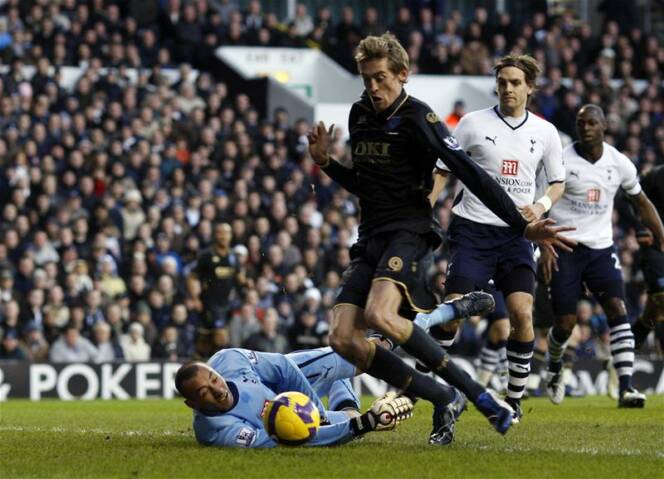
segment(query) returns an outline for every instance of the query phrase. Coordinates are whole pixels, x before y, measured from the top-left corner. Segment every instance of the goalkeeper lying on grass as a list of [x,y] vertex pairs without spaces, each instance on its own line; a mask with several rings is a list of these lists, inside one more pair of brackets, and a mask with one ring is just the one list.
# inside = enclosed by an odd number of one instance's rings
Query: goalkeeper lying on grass
[[[390,394],[376,401],[364,415],[359,412],[360,403],[348,380],[356,374],[356,368],[327,347],[297,352],[286,355],[256,352],[243,349],[224,349],[213,355],[207,363],[194,362],[183,365],[177,372],[175,380],[176,388],[185,399],[185,404],[193,409],[193,427],[197,440],[204,445],[227,447],[274,447],[278,444],[269,437],[263,425],[261,414],[267,401],[284,391],[298,391],[310,397],[321,413],[321,425],[316,436],[306,445],[321,446],[342,444],[372,431],[394,429],[398,423],[412,415],[413,404],[407,397]],[[329,409],[324,409],[320,396],[329,396]]]

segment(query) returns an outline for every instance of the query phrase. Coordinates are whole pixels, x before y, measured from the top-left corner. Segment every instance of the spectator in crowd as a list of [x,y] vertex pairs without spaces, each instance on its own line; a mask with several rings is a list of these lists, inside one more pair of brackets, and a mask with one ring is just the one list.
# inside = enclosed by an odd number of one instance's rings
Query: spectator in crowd
[[329,325],[326,320],[322,320],[317,317],[316,313],[305,309],[301,312],[296,321],[291,327],[288,332],[291,349],[295,350],[310,349],[326,346],[328,342]]
[[94,343],[97,349],[97,354],[93,361],[98,363],[111,362],[123,358],[122,350],[118,343],[113,339],[111,326],[105,321],[99,321],[94,325],[93,329]]
[[313,31],[314,25],[313,21],[311,17],[308,12],[306,4],[302,3],[297,3],[295,10],[295,15],[293,20],[295,32],[299,37],[306,37]]
[[243,344],[243,348],[259,351],[277,353],[282,353],[289,350],[289,346],[288,341],[285,336],[278,332],[278,317],[273,313],[265,315],[261,323],[261,330],[251,335]]
[[86,338],[81,335],[77,326],[73,322],[68,325],[63,333],[53,344],[50,350],[49,357],[50,361],[55,362],[93,362],[97,356],[97,350],[93,344]]
[[445,118],[445,123],[452,132],[456,126],[465,113],[465,103],[461,100],[456,100],[454,103],[452,112]]
[[44,362],[48,360],[49,354],[49,344],[44,337],[41,327],[33,322],[27,324],[24,330],[24,340],[23,345],[28,354],[29,359],[34,362]]
[[13,329],[5,332],[0,347],[0,360],[24,360],[28,359],[28,355],[26,353],[20,346],[17,332]]
[[14,280],[12,271],[8,269],[2,269],[0,272],[0,304],[4,304],[15,298],[16,294],[14,290]]
[[120,343],[125,360],[131,362],[147,361],[150,359],[151,347],[145,340],[144,335],[144,329],[141,323],[137,322],[134,322],[129,325],[128,333],[121,336]]
[[152,357],[159,358],[175,362],[181,357],[185,357],[181,342],[179,340],[179,336],[178,329],[172,325],[167,325],[162,331],[159,339],[155,344],[152,350]]

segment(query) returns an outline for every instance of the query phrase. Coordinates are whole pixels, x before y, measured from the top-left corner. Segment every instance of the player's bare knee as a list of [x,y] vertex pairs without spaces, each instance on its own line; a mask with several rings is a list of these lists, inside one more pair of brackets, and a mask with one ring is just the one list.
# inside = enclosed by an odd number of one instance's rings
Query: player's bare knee
[[576,324],[576,315],[567,315],[556,318],[554,328],[559,329],[571,334]]
[[343,335],[336,331],[332,330],[329,336],[329,343],[333,350],[343,357],[348,358],[354,355],[354,339],[352,335]]
[[491,329],[489,333],[492,339],[495,341],[507,339],[510,333],[510,329],[511,329],[509,321],[503,320],[498,320],[491,325]]
[[510,318],[511,328],[519,330],[526,328],[532,329],[533,318],[531,309],[521,308],[510,312]]
[[610,298],[604,302],[603,307],[608,319],[611,320],[615,319],[621,316],[627,315],[625,306],[623,300],[619,298]]

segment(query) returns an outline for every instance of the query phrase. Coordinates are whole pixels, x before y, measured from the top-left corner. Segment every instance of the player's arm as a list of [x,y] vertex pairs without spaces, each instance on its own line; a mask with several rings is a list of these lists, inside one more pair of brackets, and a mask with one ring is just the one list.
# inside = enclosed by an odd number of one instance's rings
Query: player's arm
[[644,225],[648,227],[658,241],[660,249],[664,252],[664,227],[655,207],[645,193],[642,191],[635,195],[630,195],[629,198],[641,218]]
[[627,156],[621,155],[620,160],[617,165],[621,176],[621,188],[627,193],[629,198],[645,226],[649,228],[659,243],[659,247],[664,251],[664,229],[656,209],[644,191],[638,179],[638,175],[636,167]]
[[522,213],[528,221],[534,221],[539,219],[550,210],[553,205],[561,198],[565,190],[565,170],[562,155],[562,145],[559,134],[553,125],[550,125],[548,133],[548,143],[542,157],[542,161],[549,185],[545,193],[532,204],[527,206],[522,209]]
[[269,448],[276,447],[277,443],[268,435],[264,428],[256,428],[249,424],[238,420],[236,424],[220,428],[202,435],[196,434],[198,442],[207,446],[239,448]]
[[528,205],[520,210],[527,221],[535,221],[541,218],[545,213],[549,211],[554,204],[561,198],[565,190],[565,182],[556,182],[550,184],[547,188],[544,194],[531,205]]
[[314,162],[323,169],[325,173],[351,193],[356,194],[359,192],[357,177],[353,170],[345,167],[331,157],[329,151],[332,142],[333,124],[328,130],[321,120],[312,130],[308,135],[309,147],[309,152]]
[[414,407],[412,401],[404,396],[400,396],[393,392],[387,394],[373,403],[370,409],[363,414],[339,423],[320,427],[315,438],[306,445],[313,446],[320,446],[339,445],[373,431],[392,430],[405,420],[411,417]]
[[324,415],[325,409],[318,395],[316,394],[308,380],[294,362],[289,358],[281,354],[269,353],[262,353],[254,352],[256,359],[252,364],[253,368],[265,384],[278,394],[282,392],[293,391],[297,391],[302,393],[312,399],[318,408],[322,415]]
[[448,182],[449,172],[436,168],[433,173],[434,177],[434,181],[431,193],[429,194],[428,198],[432,207],[434,206],[438,198]]

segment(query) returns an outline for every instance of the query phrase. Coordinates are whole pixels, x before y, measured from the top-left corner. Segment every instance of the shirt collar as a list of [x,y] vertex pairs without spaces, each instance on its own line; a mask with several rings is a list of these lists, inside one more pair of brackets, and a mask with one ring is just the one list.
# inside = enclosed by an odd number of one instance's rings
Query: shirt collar
[[405,102],[408,97],[408,95],[403,87],[401,92],[392,104],[386,109],[380,112],[376,112],[372,102],[369,96],[365,90],[362,94],[361,99],[361,103],[371,111],[374,113],[377,118],[381,119],[386,120],[392,117],[399,109]]

